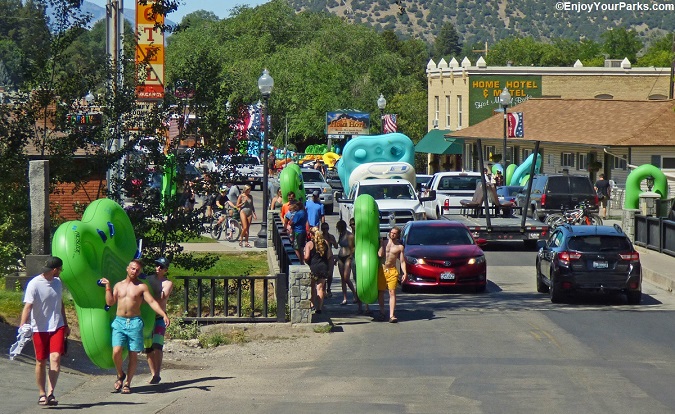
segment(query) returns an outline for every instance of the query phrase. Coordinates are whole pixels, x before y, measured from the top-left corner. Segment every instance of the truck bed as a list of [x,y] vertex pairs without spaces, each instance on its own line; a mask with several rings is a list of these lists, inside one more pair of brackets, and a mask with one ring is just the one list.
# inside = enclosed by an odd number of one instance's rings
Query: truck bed
[[488,227],[488,221],[486,216],[475,217],[468,215],[460,214],[459,210],[450,210],[450,212],[443,215],[443,219],[457,221],[466,225],[469,229],[474,237],[481,238],[488,240],[509,240],[524,241],[531,244],[540,239],[548,238],[549,228],[546,224],[534,219],[526,218],[524,227],[521,227],[522,219],[521,215],[513,215],[512,217],[490,216],[490,224]]

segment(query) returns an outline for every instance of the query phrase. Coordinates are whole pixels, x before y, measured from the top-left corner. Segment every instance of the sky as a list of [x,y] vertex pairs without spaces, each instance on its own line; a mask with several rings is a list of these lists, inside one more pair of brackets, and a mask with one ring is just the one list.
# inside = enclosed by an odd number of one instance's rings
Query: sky
[[[236,6],[241,5],[246,5],[252,7],[265,3],[270,0],[181,0],[181,4],[176,12],[170,14],[168,18],[175,22],[180,22],[185,15],[198,10],[212,11],[217,16],[222,19],[228,17],[230,10]],[[124,0],[124,8],[130,9],[135,7],[135,0]],[[108,0],[87,0],[90,2],[103,7],[107,4]]]

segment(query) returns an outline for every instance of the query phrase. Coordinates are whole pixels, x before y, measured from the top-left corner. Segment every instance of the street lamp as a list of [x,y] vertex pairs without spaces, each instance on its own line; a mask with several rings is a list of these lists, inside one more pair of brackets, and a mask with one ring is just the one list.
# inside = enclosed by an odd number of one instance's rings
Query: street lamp
[[384,112],[386,105],[387,102],[382,93],[380,96],[377,101],[378,108],[380,109],[381,121],[381,133],[384,134]]
[[505,86],[499,97],[499,102],[503,109],[503,153],[502,166],[504,173],[506,172],[507,162],[507,109],[511,101],[511,96],[507,88]]
[[258,80],[258,87],[263,99],[261,126],[261,134],[264,134],[262,142],[263,160],[263,205],[261,229],[258,234],[258,238],[254,243],[255,247],[260,248],[267,248],[267,212],[269,207],[268,194],[269,179],[268,174],[268,132],[269,123],[267,121],[267,115],[268,101],[274,85],[274,81],[266,67]]

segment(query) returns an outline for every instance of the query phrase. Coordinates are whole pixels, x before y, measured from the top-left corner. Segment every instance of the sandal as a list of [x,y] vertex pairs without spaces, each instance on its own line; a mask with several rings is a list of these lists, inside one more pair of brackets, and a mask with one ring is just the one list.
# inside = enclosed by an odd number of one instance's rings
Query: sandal
[[251,245],[248,243],[246,243],[245,246],[247,248],[251,248]]
[[57,406],[58,404],[58,402],[53,394],[53,393],[49,395],[46,400],[46,405],[51,406]]
[[151,380],[150,379],[149,384],[159,384],[161,380],[161,377],[157,375],[155,376],[153,376]]
[[43,394],[39,396],[38,405],[47,405],[47,396]]
[[398,321],[396,317],[393,317],[389,318],[389,323],[397,323]]
[[114,393],[119,392],[122,390],[124,381],[126,378],[126,374],[123,372],[121,376],[118,376],[114,384]]
[[125,383],[122,388],[121,393],[124,394],[130,394],[132,393],[131,388],[129,383]]
[[346,300],[344,300],[339,304],[343,306],[348,304],[348,301]]

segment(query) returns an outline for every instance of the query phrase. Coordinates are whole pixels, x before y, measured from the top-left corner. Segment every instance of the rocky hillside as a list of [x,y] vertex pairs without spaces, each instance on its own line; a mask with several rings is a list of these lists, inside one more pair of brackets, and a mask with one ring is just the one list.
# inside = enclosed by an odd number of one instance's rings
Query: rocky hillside
[[[601,33],[612,27],[622,26],[636,30],[645,41],[653,34],[660,34],[675,27],[675,10],[627,10],[633,3],[614,0],[607,0],[584,3],[575,1],[505,0],[289,0],[289,4],[297,10],[327,11],[355,23],[367,24],[382,30],[392,30],[405,37],[420,37],[432,43],[443,23],[449,20],[454,24],[465,45],[482,45],[486,41],[491,44],[498,40],[515,35],[531,36],[538,40],[560,38],[575,39],[586,38],[598,41]],[[650,6],[673,7],[675,2],[671,0],[647,0],[640,3]],[[572,8],[586,8],[580,12]],[[625,8],[620,9],[622,2]]]

